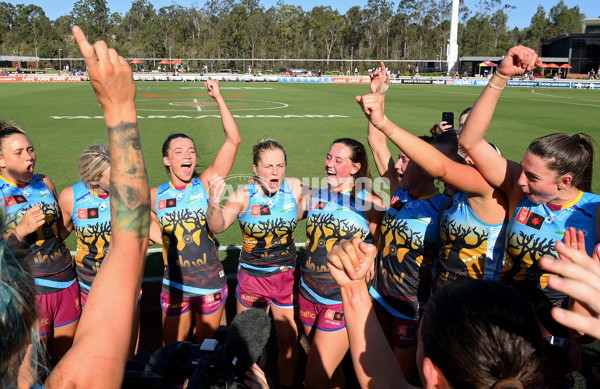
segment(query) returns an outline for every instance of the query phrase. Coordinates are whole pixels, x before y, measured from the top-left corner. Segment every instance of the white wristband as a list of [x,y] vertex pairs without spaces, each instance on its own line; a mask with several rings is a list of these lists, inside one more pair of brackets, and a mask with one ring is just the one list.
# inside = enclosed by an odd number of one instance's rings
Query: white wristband
[[382,124],[380,125],[374,125],[374,127],[378,130],[382,130],[380,129],[384,127],[383,126],[387,123],[387,118],[384,114],[384,120]]

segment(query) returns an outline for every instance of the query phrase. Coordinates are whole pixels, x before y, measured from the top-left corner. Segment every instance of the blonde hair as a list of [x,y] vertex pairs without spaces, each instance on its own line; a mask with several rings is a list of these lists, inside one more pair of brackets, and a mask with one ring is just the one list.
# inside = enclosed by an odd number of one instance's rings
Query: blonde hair
[[260,142],[253,146],[252,154],[253,158],[253,164],[256,166],[260,160],[263,152],[267,150],[281,150],[284,155],[284,160],[287,167],[287,156],[285,150],[281,144],[277,141],[273,139],[269,138],[263,138]]
[[110,165],[110,152],[108,144],[103,143],[91,146],[86,149],[77,158],[80,179],[89,189],[91,186],[90,182],[99,180],[103,173]]

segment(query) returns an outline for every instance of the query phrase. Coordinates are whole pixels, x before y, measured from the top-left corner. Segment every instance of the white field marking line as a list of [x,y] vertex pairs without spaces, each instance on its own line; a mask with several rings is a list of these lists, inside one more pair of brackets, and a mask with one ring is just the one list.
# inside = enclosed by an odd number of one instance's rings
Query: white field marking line
[[[200,105],[198,105],[196,106],[197,110],[197,111],[201,112],[202,110]],[[197,99],[193,99],[194,104],[195,103],[198,103]]]
[[[561,101],[549,100],[537,99],[517,97],[507,96],[502,96],[503,99],[512,99],[528,101],[543,102],[572,105],[584,106],[593,107],[600,107],[600,103],[598,104],[590,104],[571,102]],[[439,91],[440,90],[434,92],[452,94],[456,94],[474,96],[479,96],[481,93],[477,94],[461,92]]]
[[[271,90],[275,88],[265,87],[220,87],[221,90]],[[206,89],[203,87],[180,87],[180,89],[184,90],[191,89]]]
[[[234,112],[245,111],[252,111],[269,110],[287,108],[289,105],[285,103],[273,101],[251,100],[243,100],[246,101],[258,102],[276,104],[281,104],[281,106],[277,107],[254,108],[250,108],[232,109],[230,106],[230,111]],[[153,109],[135,108],[139,111],[167,112],[189,112],[189,110],[169,110]],[[154,99],[151,101],[172,100],[172,99]],[[214,110],[214,112],[218,112],[218,110]],[[212,111],[207,112],[213,112]],[[203,111],[206,112],[208,111]]]
[[573,99],[573,97],[562,96],[558,96],[547,94],[536,92],[538,91],[534,89],[530,92],[536,95],[543,96],[553,97],[556,98]]
[[[574,99],[577,97],[558,96],[549,94],[545,94],[541,93],[536,90],[532,90],[532,93],[536,95],[545,96],[551,97],[559,99]],[[600,104],[600,101],[592,100],[588,100],[580,99],[579,100],[584,101],[595,102],[599,102]]]

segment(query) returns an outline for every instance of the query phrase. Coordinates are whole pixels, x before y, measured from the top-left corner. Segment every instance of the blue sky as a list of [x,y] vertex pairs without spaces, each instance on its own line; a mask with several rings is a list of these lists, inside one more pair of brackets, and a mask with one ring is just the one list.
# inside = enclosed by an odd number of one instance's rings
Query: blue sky
[[[523,28],[529,25],[531,18],[536,11],[539,4],[543,5],[547,13],[559,0],[540,1],[536,0],[510,0],[506,2],[517,7],[509,11],[509,27]],[[16,0],[12,4],[34,4],[43,8],[49,18],[53,20],[60,16],[67,14],[73,9],[74,0],[40,0],[36,1]],[[366,5],[367,0],[320,0],[284,0],[284,3],[297,5],[301,5],[304,10],[311,10],[314,6],[329,5],[343,14],[351,7],[357,5],[362,7]],[[568,7],[578,5],[581,11],[589,18],[600,18],[600,0],[563,0]],[[157,9],[175,3],[185,6],[195,4],[202,6],[205,0],[149,0]],[[128,11],[131,5],[131,0],[107,0],[111,12],[118,12],[123,14]],[[465,0],[468,7],[473,11],[477,11],[477,0]],[[261,4],[268,7],[276,4],[277,0],[260,0]]]

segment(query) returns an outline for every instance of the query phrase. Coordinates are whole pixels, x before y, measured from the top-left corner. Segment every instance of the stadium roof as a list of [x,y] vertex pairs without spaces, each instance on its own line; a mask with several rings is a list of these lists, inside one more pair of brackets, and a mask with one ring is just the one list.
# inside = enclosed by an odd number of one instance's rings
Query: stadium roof
[[0,56],[0,61],[31,61],[29,62],[39,61],[40,59],[39,57],[29,56]]
[[[495,61],[500,61],[505,57],[493,57],[473,56],[464,56],[459,58],[459,61],[464,62],[482,62],[486,60]],[[570,59],[567,57],[543,57],[543,62],[562,62],[567,63]]]
[[481,62],[486,60],[495,61],[500,61],[505,57],[501,56],[502,57],[496,56],[464,56],[459,58],[459,61],[463,61],[467,62],[471,61],[476,62]]

